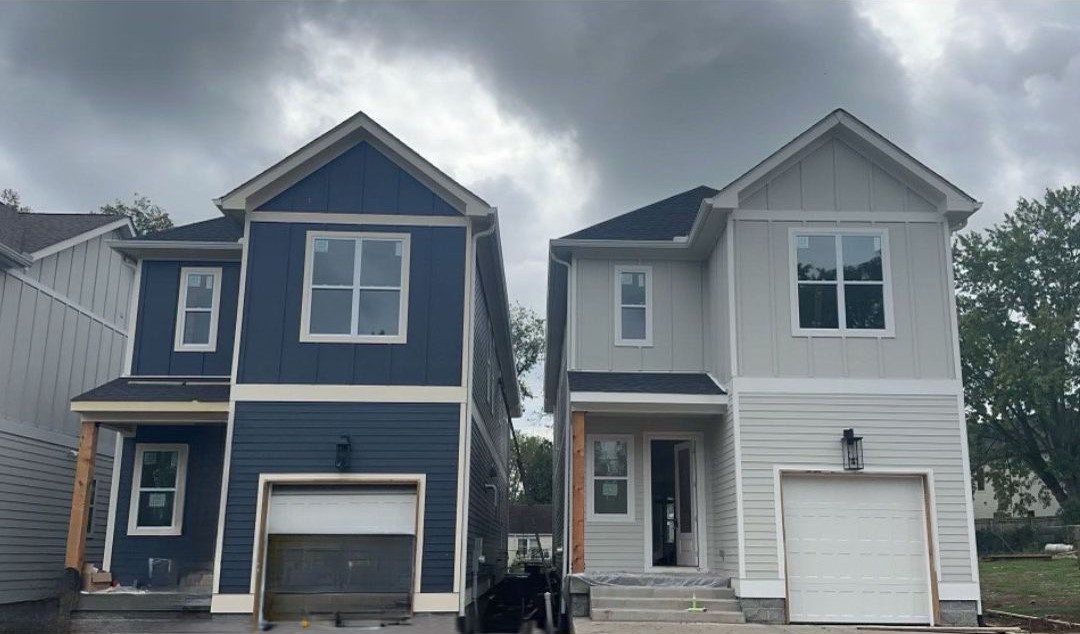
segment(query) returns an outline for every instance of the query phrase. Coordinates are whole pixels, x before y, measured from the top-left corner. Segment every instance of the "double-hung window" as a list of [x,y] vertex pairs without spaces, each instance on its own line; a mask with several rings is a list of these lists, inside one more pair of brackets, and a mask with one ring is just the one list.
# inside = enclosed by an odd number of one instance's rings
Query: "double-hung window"
[[182,525],[188,449],[185,444],[137,444],[134,458],[128,527],[128,535],[181,535]]
[[406,342],[408,296],[409,234],[371,233],[308,233],[300,339],[311,342],[398,343]]
[[222,269],[211,267],[181,267],[180,284],[174,350],[180,352],[212,352],[216,351],[218,320],[220,309],[220,292]]
[[643,266],[621,266],[615,268],[615,323],[616,337],[615,344],[621,346],[652,346],[652,310],[651,267]]
[[588,517],[593,520],[611,520],[616,521],[633,519],[634,513],[633,469],[633,437],[626,435],[610,435],[588,437],[587,460],[587,480]]
[[887,233],[876,230],[825,232],[792,230],[794,268],[792,284],[793,328],[796,335],[840,335],[891,336],[893,331],[889,279]]

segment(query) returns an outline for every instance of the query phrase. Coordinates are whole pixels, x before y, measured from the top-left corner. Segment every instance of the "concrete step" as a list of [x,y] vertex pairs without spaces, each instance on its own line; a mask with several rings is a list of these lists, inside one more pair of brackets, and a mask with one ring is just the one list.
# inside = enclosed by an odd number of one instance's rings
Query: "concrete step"
[[722,612],[688,612],[684,610],[663,610],[649,609],[595,608],[590,610],[590,618],[595,621],[647,622],[666,623],[724,623],[728,624],[745,623],[745,619],[742,613],[726,611]]
[[590,588],[590,598],[680,598],[690,599],[693,595],[700,599],[735,599],[734,592],[729,588],[682,586],[675,587],[669,586],[607,586],[595,585]]
[[[608,608],[621,609],[676,610],[685,610],[690,606],[692,598],[688,597],[596,597],[591,599],[590,604],[592,610]],[[710,612],[737,612],[741,609],[736,599],[722,599],[702,598],[698,596],[697,601],[698,606],[706,609]]]

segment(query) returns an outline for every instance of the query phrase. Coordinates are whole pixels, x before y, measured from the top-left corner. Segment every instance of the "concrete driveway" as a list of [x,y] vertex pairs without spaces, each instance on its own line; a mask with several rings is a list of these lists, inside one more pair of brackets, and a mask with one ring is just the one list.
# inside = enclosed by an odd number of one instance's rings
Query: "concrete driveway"
[[575,634],[763,634],[875,634],[869,631],[859,630],[853,626],[778,625],[739,624],[685,623],[678,624],[668,623],[595,622],[587,618],[574,620]]

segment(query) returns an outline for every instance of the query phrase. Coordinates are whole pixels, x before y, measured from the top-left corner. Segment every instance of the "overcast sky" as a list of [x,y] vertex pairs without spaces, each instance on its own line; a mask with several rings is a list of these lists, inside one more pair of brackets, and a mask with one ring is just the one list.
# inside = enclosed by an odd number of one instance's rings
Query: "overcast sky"
[[721,187],[836,107],[847,109],[986,204],[971,224],[978,229],[997,220],[1018,196],[1039,196],[1044,188],[1080,182],[1080,3],[941,2],[630,2],[476,4],[86,3],[0,4],[0,187],[16,188],[36,211],[86,211],[137,191],[165,207],[178,224],[216,216],[211,201],[356,111],[363,110],[440,167],[500,209],[511,296],[539,310],[543,307],[547,239],[700,184]]

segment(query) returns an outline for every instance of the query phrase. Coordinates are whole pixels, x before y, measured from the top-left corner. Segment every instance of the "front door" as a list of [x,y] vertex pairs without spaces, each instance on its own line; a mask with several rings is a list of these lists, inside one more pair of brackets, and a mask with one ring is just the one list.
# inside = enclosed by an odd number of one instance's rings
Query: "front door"
[[697,488],[697,471],[695,460],[694,442],[688,441],[675,444],[675,505],[676,527],[676,557],[678,566],[699,566],[698,552],[696,494]]

